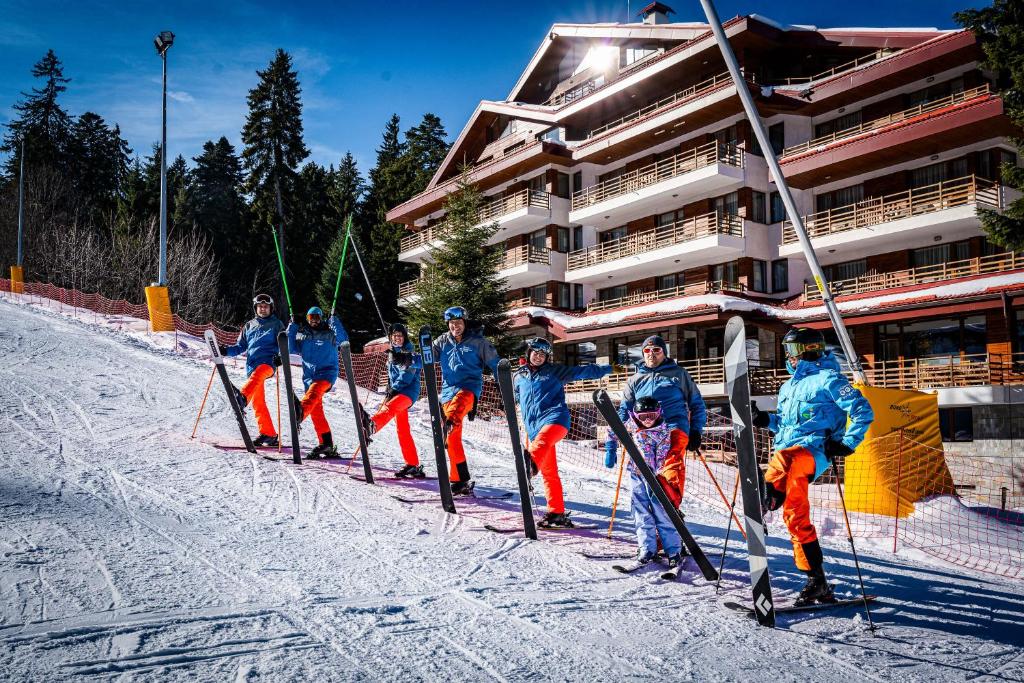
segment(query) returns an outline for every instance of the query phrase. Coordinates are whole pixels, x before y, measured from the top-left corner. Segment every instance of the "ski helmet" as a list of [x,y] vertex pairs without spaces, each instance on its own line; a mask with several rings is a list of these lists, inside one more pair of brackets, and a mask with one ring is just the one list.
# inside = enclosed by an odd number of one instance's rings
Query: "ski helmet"
[[[318,324],[322,321],[323,317],[323,310],[316,306],[312,306],[307,312],[306,316],[308,324]],[[317,321],[314,323],[311,318],[317,317]]]
[[445,310],[443,315],[445,322],[458,319],[464,320],[468,318],[468,313],[464,307],[460,306],[453,306]]
[[792,374],[796,369],[796,364],[790,359],[806,360],[812,362],[819,360],[826,349],[824,337],[821,331],[809,328],[793,328],[785,335],[782,344],[786,361],[786,368]]
[[403,335],[403,344],[409,340],[407,327],[401,323],[395,323],[391,325],[389,337],[395,333],[399,333]]
[[545,354],[545,363],[550,361],[553,351],[553,347],[549,341],[540,337],[536,337],[526,341],[527,353],[528,358],[531,352],[536,351],[541,352]]
[[[630,414],[635,424],[641,429],[651,428],[660,425],[663,420],[662,410],[659,401],[652,396],[644,396],[636,400]],[[652,420],[650,425],[644,423]]]
[[257,295],[253,298],[252,303],[254,311],[256,311],[256,307],[260,304],[265,304],[270,306],[272,313],[274,309],[274,302],[271,296],[264,293],[262,293]]

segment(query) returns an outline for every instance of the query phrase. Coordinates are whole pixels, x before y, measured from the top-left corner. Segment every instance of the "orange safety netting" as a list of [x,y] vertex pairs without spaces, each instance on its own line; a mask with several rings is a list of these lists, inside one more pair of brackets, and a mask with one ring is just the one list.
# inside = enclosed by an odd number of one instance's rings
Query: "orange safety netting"
[[[853,534],[859,538],[891,539],[894,553],[901,544],[957,565],[1010,577],[1024,578],[1024,455],[999,456],[967,451],[951,453],[916,440],[914,431],[901,429],[872,439],[869,445],[874,459],[872,468],[855,467],[853,460],[838,469],[841,483],[857,500],[848,513]],[[686,498],[698,500],[726,512],[735,493],[738,476],[732,422],[711,412],[704,434],[703,460],[688,452]],[[567,393],[573,429],[558,446],[559,466],[569,478],[573,469],[606,471],[613,478],[614,470],[605,470],[603,444],[607,427],[590,400],[590,391]],[[148,306],[38,283],[25,283],[23,297],[111,316],[148,321]],[[467,439],[501,443],[509,436],[495,380],[486,376],[476,421],[464,425]],[[811,486],[812,517],[821,535],[845,532],[835,470],[830,470]],[[386,353],[352,354],[357,386],[379,395],[386,386]],[[199,337],[210,328],[222,343],[231,343],[237,336],[237,330],[225,330],[211,323],[196,325],[173,315],[175,331]],[[769,432],[755,428],[755,443],[759,464],[766,466],[772,450]],[[781,519],[768,518],[773,533],[786,534]],[[10,291],[10,280],[0,278],[0,291]]]

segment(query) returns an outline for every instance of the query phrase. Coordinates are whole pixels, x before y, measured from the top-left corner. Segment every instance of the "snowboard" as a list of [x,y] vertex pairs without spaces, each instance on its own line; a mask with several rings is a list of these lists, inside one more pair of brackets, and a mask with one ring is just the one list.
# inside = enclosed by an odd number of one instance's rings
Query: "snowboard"
[[423,326],[419,331],[418,339],[420,347],[433,440],[438,479],[438,487],[443,509],[450,513],[455,513],[456,509],[449,479],[445,442],[445,435],[438,392],[436,373],[436,360],[433,355],[432,336],[430,326]]
[[238,403],[234,388],[231,383],[226,370],[223,357],[220,353],[219,346],[213,330],[206,330],[204,337],[219,375],[221,379],[229,401],[236,418],[246,450],[252,453],[257,452],[246,425],[242,414],[241,407]]
[[292,460],[293,464],[302,464],[301,452],[299,442],[299,428],[296,413],[297,399],[294,394],[287,331],[280,331],[277,338],[279,353],[282,363],[281,368],[285,383],[290,429]]
[[369,484],[374,484],[373,474],[368,455],[368,436],[365,431],[362,418],[364,410],[359,402],[353,367],[350,343],[344,340],[341,344],[341,355],[346,375],[353,411],[362,459],[364,476],[364,481]]
[[530,457],[524,450],[520,438],[513,383],[509,361],[501,358],[497,367],[497,379],[510,436],[520,496],[524,526],[524,533],[526,537],[533,540],[537,540],[537,530],[532,508],[532,491],[525,458]]

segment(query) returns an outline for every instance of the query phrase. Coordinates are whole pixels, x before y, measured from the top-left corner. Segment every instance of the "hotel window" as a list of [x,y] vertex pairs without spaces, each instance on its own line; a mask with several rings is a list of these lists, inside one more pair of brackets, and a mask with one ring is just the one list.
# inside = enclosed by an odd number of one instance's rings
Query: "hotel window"
[[558,283],[557,288],[558,301],[557,302],[557,307],[565,309],[571,309],[571,288],[569,284],[563,283]]
[[866,259],[859,259],[851,261],[823,266],[823,269],[827,282],[833,282],[841,280],[847,280],[863,276],[867,271]]
[[596,363],[597,355],[597,345],[593,342],[581,342],[576,344],[569,344],[565,345],[566,362],[568,366],[579,365],[587,365]]
[[714,210],[720,215],[737,215],[739,212],[738,192],[733,192],[724,196],[714,198]]
[[529,180],[529,189],[534,191],[541,192],[546,191],[546,177],[543,173],[534,177]]
[[727,144],[736,145],[739,141],[737,125],[733,124],[724,129],[717,131],[712,134],[712,138],[720,144]]
[[683,220],[683,209],[659,214],[656,218],[656,227],[662,227],[669,226],[679,221]]
[[529,288],[529,297],[534,304],[541,305],[548,305],[547,284],[542,284]]
[[738,282],[738,274],[737,263],[735,261],[722,264],[717,264],[712,267],[712,281],[718,281],[726,283],[734,283]]
[[766,261],[754,259],[753,262],[753,268],[750,289],[756,292],[766,292],[767,277],[766,274]]
[[819,212],[831,209],[839,209],[859,202],[864,199],[864,190],[863,185],[858,184],[850,187],[838,189],[833,191],[820,194],[815,197],[816,209]]
[[535,249],[545,249],[547,245],[547,229],[541,229],[536,231],[529,236],[529,246]]
[[768,132],[769,141],[772,148],[776,155],[781,155],[784,150],[784,122],[779,122],[769,127]]
[[625,285],[619,285],[598,290],[598,300],[603,302],[626,297],[628,294],[628,287]]
[[766,223],[766,197],[765,193],[757,191],[752,191],[751,220],[757,223]]
[[624,238],[628,235],[628,230],[626,226],[622,226],[607,230],[599,233],[599,243],[603,244],[615,240]]
[[833,119],[816,125],[814,137],[819,138],[850,129],[859,125],[862,123],[862,112],[858,110]]
[[967,158],[963,158],[929,165],[921,168],[910,170],[910,182],[912,189],[936,184],[940,182],[962,178],[968,174]]
[[939,408],[940,430],[943,442],[968,442],[973,441],[973,413],[971,407],[958,407],[954,408]]
[[586,308],[586,301],[584,300],[583,285],[581,284],[573,284],[573,307],[577,310],[581,310]]
[[778,293],[788,291],[788,259],[780,259],[772,262],[772,292]]
[[584,248],[583,241],[583,230],[582,226],[573,226],[572,230],[573,240],[573,249],[579,250]]
[[918,268],[948,263],[952,261],[960,261],[970,258],[969,241],[961,241],[961,242],[940,244],[911,250],[910,255],[910,265],[914,268]]
[[656,289],[660,291],[663,290],[673,289],[682,284],[682,278],[676,274],[670,274],[656,277]]
[[569,240],[569,235],[570,237],[569,229],[564,227],[558,227],[556,232],[557,244],[556,251],[564,253],[570,251]]
[[785,208],[780,196],[779,192],[772,192],[770,195],[770,223],[777,223],[783,221],[786,217]]
[[572,188],[574,193],[582,191],[582,172],[575,172],[572,177]]
[[928,363],[928,357],[942,357],[932,359],[932,363],[937,364],[960,363],[960,355],[984,354],[986,350],[986,320],[984,316],[968,316],[970,317],[919,321],[900,324],[900,345],[903,357],[926,359],[922,362]]
[[557,173],[556,178],[556,196],[563,198],[568,198],[570,194],[569,190],[570,182],[570,178],[568,174],[562,173]]

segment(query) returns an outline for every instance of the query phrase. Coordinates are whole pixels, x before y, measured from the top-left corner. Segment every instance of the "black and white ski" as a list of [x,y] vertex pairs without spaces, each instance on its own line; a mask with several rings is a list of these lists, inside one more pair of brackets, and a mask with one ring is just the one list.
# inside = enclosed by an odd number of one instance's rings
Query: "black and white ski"
[[281,368],[284,379],[288,410],[292,451],[292,460],[294,464],[302,464],[301,452],[299,442],[299,422],[296,418],[298,400],[294,394],[291,370],[290,355],[288,343],[288,336],[286,331],[280,331],[277,338],[279,353],[282,363]]
[[618,572],[626,574],[633,573],[643,568],[651,566],[653,564],[653,560],[645,562],[641,562],[634,559],[633,561],[627,564],[618,564],[612,565],[612,569]]
[[750,406],[750,395],[744,322],[738,315],[728,321],[725,332],[725,379],[732,419],[738,466],[741,485],[751,584],[753,592],[754,613],[760,625],[774,628],[775,620],[775,608],[773,604],[767,560],[766,534],[762,517],[761,504],[763,489],[763,476],[757,462]]
[[341,355],[348,385],[362,458],[365,482],[370,484],[374,483],[372,470],[368,455],[368,435],[366,434],[362,418],[365,412],[358,400],[358,395],[354,372],[350,344],[347,340],[341,343]]
[[[576,524],[572,527],[536,527],[537,529],[547,532],[570,532],[584,530],[595,530],[602,527],[596,524]],[[501,527],[485,523],[484,528],[490,531],[501,534],[524,533],[525,528],[521,526],[511,527]]]
[[219,346],[213,330],[207,330],[204,335],[205,340],[207,344],[218,373],[221,379],[237,421],[246,450],[252,453],[257,453],[248,430],[233,386],[230,381],[224,364],[224,360],[220,353]]
[[687,549],[708,581],[715,581],[718,577],[718,573],[687,528],[679,511],[672,503],[619,417],[611,398],[605,390],[599,389],[594,392],[592,399],[599,412],[606,421],[632,460],[637,470],[653,492],[662,506],[669,516]]
[[507,359],[500,359],[497,368],[497,379],[508,426],[514,458],[524,523],[524,532],[526,537],[533,540],[537,540],[537,532],[532,507],[532,491],[525,458],[530,457],[523,449],[520,437],[519,429],[510,364]]
[[[828,603],[815,603],[807,605],[784,604],[774,606],[774,614],[782,614],[823,611],[857,605],[863,605],[865,598],[855,597],[856,598],[842,599]],[[722,603],[726,607],[735,611],[748,614],[756,617],[757,611],[751,606],[733,601],[727,601]],[[873,603],[877,596],[867,595],[866,600]]]
[[436,373],[436,363],[433,353],[431,330],[429,326],[423,326],[419,331],[418,339],[420,344],[420,348],[427,395],[438,475],[438,486],[443,509],[451,514],[456,512],[448,471],[447,459],[445,447],[445,435],[438,392]]

